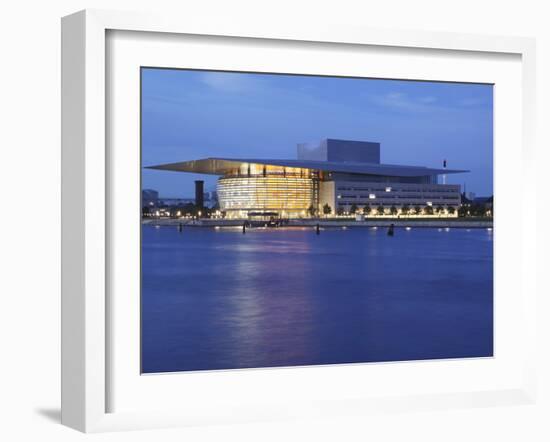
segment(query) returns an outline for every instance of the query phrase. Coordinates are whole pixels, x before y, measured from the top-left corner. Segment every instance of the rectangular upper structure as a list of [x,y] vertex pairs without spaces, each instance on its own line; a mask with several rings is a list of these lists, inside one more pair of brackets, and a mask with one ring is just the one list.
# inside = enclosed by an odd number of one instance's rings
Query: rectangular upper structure
[[376,142],[334,139],[325,139],[317,143],[300,143],[297,147],[297,159],[303,160],[342,162],[369,163],[380,164],[380,143]]

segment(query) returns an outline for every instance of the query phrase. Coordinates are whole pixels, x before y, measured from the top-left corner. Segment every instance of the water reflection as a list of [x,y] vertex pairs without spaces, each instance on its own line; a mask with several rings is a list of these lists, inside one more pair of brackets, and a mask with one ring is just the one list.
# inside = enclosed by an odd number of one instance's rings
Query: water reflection
[[[314,328],[310,325],[315,321],[309,281],[312,279],[310,260],[311,249],[307,237],[301,237],[300,241],[292,240],[271,240],[261,241],[261,246],[255,241],[251,244],[238,245],[235,249],[235,284],[232,289],[228,309],[231,326],[232,339],[240,344],[232,355],[232,366],[239,367],[251,360],[255,360],[259,366],[274,365],[288,365],[308,354],[313,349],[309,338]],[[289,329],[295,329],[291,345],[288,341]],[[284,272],[287,276],[282,281],[279,276]],[[255,256],[259,249],[262,257]],[[287,264],[292,262],[292,268]],[[293,281],[289,286],[288,281]]]

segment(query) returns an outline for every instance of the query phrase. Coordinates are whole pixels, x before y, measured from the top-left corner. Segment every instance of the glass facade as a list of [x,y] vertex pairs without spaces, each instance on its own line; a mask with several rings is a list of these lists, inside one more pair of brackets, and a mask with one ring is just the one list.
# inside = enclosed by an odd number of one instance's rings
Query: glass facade
[[285,171],[284,173],[251,175],[237,176],[226,176],[218,180],[217,187],[218,197],[221,210],[225,211],[228,217],[246,217],[249,212],[276,212],[283,217],[298,217],[307,216],[307,210],[313,204],[314,186],[313,179],[306,173],[289,173]]

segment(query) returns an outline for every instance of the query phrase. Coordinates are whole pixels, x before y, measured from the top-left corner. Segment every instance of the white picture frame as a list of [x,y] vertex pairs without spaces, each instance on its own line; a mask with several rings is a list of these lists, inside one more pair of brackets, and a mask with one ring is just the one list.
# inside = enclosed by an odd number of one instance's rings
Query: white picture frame
[[[292,42],[335,43],[343,45],[367,45],[382,48],[421,48],[445,51],[467,51],[482,55],[486,53],[513,54],[521,57],[522,91],[521,147],[522,173],[526,176],[535,168],[535,44],[533,39],[408,31],[394,31],[332,26],[304,26],[297,28],[281,24],[269,28],[251,23],[212,23],[191,18],[167,17],[109,11],[87,10],[63,18],[62,25],[62,338],[62,424],[87,432],[173,426],[224,421],[235,422],[308,416],[367,413],[375,409],[390,411],[532,403],[536,392],[534,339],[525,340],[524,383],[516,388],[448,394],[434,394],[317,401],[314,406],[294,402],[283,408],[276,405],[251,413],[251,407],[241,407],[230,417],[209,417],[208,412],[200,412],[189,421],[184,411],[132,412],[108,412],[108,393],[112,387],[107,372],[113,356],[107,337],[111,314],[107,297],[108,277],[108,247],[110,231],[107,227],[109,200],[106,120],[108,115],[106,73],[107,54],[106,35],[108,31],[137,31],[170,34],[233,37]],[[521,225],[521,301],[523,314],[518,322],[525,331],[524,336],[534,336],[537,297],[534,260],[536,247],[535,229],[524,221]],[[521,188],[521,199],[531,207],[536,207],[536,193],[533,189]],[[267,369],[262,375],[264,379],[270,375]]]

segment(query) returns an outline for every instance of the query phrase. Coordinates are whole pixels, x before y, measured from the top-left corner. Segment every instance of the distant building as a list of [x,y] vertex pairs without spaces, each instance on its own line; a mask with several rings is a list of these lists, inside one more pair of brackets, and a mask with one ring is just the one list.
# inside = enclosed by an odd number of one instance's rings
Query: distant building
[[483,207],[486,212],[492,212],[493,208],[493,196],[489,196],[491,197],[478,197],[474,199],[473,203],[478,206]]
[[220,208],[231,218],[246,218],[252,214],[274,214],[286,218],[308,217],[317,214],[333,214],[351,210],[352,205],[362,210],[367,205],[374,213],[397,214],[418,208],[433,208],[426,212],[440,212],[438,216],[456,216],[461,200],[460,185],[438,184],[438,176],[466,172],[465,170],[438,169],[416,166],[380,164],[380,144],[373,142],[327,139],[317,144],[299,144],[297,148],[297,159],[262,159],[208,158],[148,167],[153,169],[218,175],[217,192]]
[[487,204],[492,204],[492,200],[493,198],[492,196],[490,197],[477,197],[472,200],[473,204],[485,206]]
[[208,191],[204,193],[204,203],[207,207],[211,208],[215,207],[218,203],[218,198],[217,191]]
[[159,207],[169,207],[173,206],[175,207],[179,207],[183,206],[187,204],[194,204],[196,199],[192,198],[167,198],[159,197],[158,204]]
[[142,207],[146,207],[153,208],[158,206],[159,200],[159,195],[158,191],[150,189],[143,189],[142,192]]
[[461,205],[467,207],[471,206],[473,204],[472,200],[467,197],[465,192],[464,191],[461,195]]

